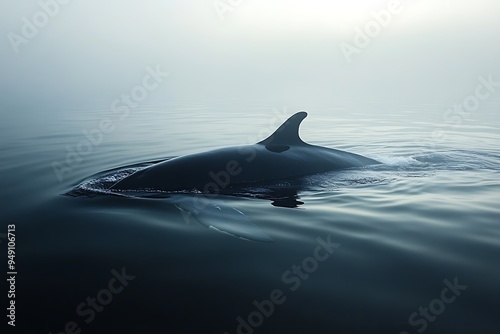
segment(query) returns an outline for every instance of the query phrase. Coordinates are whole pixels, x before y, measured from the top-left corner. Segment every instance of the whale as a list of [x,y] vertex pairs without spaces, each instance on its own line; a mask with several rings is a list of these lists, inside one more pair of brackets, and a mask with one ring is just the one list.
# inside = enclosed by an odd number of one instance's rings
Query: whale
[[221,148],[199,153],[181,156],[153,164],[130,175],[111,185],[112,191],[132,191],[153,190],[169,192],[191,192],[213,194],[223,193],[229,189],[254,185],[259,183],[299,177],[338,170],[381,164],[377,160],[353,153],[306,143],[299,136],[300,125],[307,116],[306,111],[300,111],[291,116],[273,133],[265,139],[252,145],[245,145]]

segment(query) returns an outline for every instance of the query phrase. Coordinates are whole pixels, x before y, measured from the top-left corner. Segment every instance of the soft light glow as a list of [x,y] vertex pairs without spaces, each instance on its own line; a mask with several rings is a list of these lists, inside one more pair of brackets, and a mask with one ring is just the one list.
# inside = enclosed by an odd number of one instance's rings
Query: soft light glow
[[252,0],[254,1],[243,2],[236,10],[234,14],[234,21],[240,21],[253,27],[283,29],[306,27],[339,27],[350,24],[354,24],[367,17],[370,11],[378,8],[382,8],[386,5],[386,1],[374,0],[342,1],[314,0],[310,1],[292,0],[277,0],[273,1],[259,0]]

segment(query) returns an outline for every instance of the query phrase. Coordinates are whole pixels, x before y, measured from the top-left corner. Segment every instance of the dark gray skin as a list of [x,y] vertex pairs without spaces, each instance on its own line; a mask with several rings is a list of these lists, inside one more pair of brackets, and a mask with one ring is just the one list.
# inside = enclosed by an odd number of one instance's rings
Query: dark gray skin
[[111,188],[117,190],[139,190],[186,191],[198,190],[204,193],[218,193],[227,188],[280,179],[296,177],[348,168],[364,166],[381,163],[375,160],[356,154],[308,144],[302,141],[299,136],[299,126],[303,119],[307,116],[307,112],[298,112],[281,125],[270,137],[256,144],[218,149],[206,152],[178,157],[173,159],[158,163],[135,173],[116,183]]

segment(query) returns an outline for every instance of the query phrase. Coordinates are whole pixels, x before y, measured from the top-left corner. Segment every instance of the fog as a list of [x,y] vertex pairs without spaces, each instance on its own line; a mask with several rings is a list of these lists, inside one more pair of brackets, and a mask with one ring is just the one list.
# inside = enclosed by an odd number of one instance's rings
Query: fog
[[[288,102],[384,101],[410,103],[454,103],[473,90],[479,76],[492,75],[500,81],[500,2],[493,0],[448,0],[392,1],[359,0],[351,4],[346,1],[294,0],[207,0],[133,1],[129,0],[83,1],[41,0],[53,15],[43,22],[43,15],[37,18],[39,26],[29,39],[22,33],[27,20],[33,23],[42,6],[36,1],[13,2],[3,1],[0,8],[2,42],[0,46],[2,105],[48,103],[74,106],[85,105],[110,105],[114,99],[142,82],[147,67],[159,67],[170,75],[147,103],[165,103],[179,99],[190,100],[243,98],[252,99],[273,99]],[[373,37],[360,38],[367,46],[356,45],[356,31],[366,31],[367,24]],[[346,57],[345,42],[358,50]],[[377,13],[382,23],[377,23],[373,13]]]

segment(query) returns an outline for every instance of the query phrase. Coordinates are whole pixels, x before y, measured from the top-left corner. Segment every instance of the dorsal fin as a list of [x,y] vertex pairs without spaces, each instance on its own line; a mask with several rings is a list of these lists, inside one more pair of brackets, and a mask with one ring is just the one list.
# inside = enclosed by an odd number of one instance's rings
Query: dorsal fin
[[290,117],[270,136],[257,144],[267,145],[301,145],[305,144],[299,136],[299,127],[302,121],[307,115],[307,112],[302,111],[295,114]]

